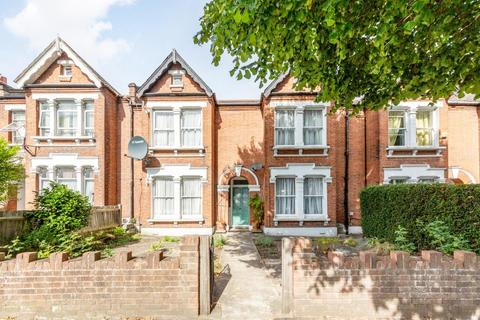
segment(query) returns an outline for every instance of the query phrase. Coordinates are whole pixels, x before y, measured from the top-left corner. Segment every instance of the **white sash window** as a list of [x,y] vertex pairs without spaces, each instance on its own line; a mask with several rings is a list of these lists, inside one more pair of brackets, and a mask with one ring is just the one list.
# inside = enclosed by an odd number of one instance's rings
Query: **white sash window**
[[89,101],[84,104],[83,114],[83,118],[84,122],[83,121],[84,129],[84,135],[86,136],[93,137],[94,135],[94,106],[92,101]]
[[73,101],[63,101],[59,102],[56,108],[56,136],[75,136],[78,131],[78,109]]
[[93,168],[89,167],[85,167],[83,170],[83,187],[82,194],[88,197],[90,203],[93,203],[94,189],[94,173]]
[[323,178],[319,177],[310,177],[304,179],[304,209],[305,215],[319,215],[323,213],[323,203],[322,205],[324,193],[323,186]]
[[295,145],[295,110],[291,109],[280,109],[275,111],[275,145],[284,146],[288,146]]
[[40,136],[49,136],[51,132],[51,126],[50,128],[51,120],[51,109],[49,104],[45,102],[41,102],[40,104],[39,125],[39,132]]
[[313,110],[305,109],[304,114],[304,129],[303,127],[304,143],[306,145],[323,145],[322,136],[323,138],[323,120],[324,116],[323,114],[323,110]]
[[433,120],[433,115],[432,111],[426,110],[418,110],[416,113],[416,142],[418,146],[433,146],[434,135]]
[[14,144],[22,144],[23,142],[23,135],[21,135],[21,131],[20,130],[25,127],[25,111],[12,111],[11,113],[11,117],[12,123],[15,127],[15,131],[12,131],[11,142]]
[[186,147],[197,147],[201,146],[202,142],[202,136],[201,138],[202,131],[201,110],[182,110],[181,115],[181,146]]
[[158,178],[154,180],[153,189],[153,218],[161,218],[164,216],[170,216],[174,214],[174,186],[172,178],[164,177],[166,178]]
[[199,178],[182,178],[181,202],[181,206],[182,216],[199,216],[203,213],[201,211],[202,203],[202,195],[201,197],[202,186],[201,182]]
[[173,111],[153,111],[153,142],[154,146],[163,147],[170,146],[174,146],[174,128]]
[[295,178],[276,178],[276,191],[275,195],[276,199],[276,215],[295,215],[295,200],[296,196],[295,191]]
[[389,111],[388,118],[388,126],[389,142],[389,146],[406,146],[406,130],[405,111]]

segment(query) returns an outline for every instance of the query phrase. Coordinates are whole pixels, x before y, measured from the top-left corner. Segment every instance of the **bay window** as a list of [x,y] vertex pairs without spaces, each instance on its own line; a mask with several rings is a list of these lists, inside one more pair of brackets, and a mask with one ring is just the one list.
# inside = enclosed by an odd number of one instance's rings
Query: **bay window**
[[92,167],[85,167],[83,170],[83,179],[82,194],[88,197],[90,203],[93,203],[94,189],[94,172]]
[[276,181],[275,193],[276,203],[276,215],[295,215],[295,200],[296,196],[295,191],[295,178],[277,178]]
[[181,115],[181,145],[185,147],[197,147],[202,145],[202,139],[201,135],[202,131],[201,120],[201,110],[190,110],[182,110]]
[[174,144],[174,130],[173,111],[154,111],[153,116],[153,142],[154,146],[162,146],[160,147],[173,146]]
[[305,215],[319,215],[323,213],[323,178],[319,177],[309,177],[304,179],[304,209]]
[[50,136],[51,130],[51,126],[50,128],[51,122],[51,117],[52,117],[51,113],[51,109],[49,104],[45,102],[41,102],[40,104],[39,125],[39,132],[40,136]]
[[57,167],[56,170],[56,182],[60,184],[62,184],[68,187],[69,189],[73,190],[77,190],[77,179],[75,169],[74,167]]
[[38,172],[39,184],[39,189],[37,189],[41,192],[44,189],[48,187],[49,183],[50,180],[48,175],[48,171],[46,167],[41,167]]
[[164,216],[169,216],[174,214],[174,189],[173,180],[170,178],[159,178],[154,180],[153,187],[153,218],[160,218]]
[[323,133],[323,110],[312,110],[306,109],[304,112],[303,135],[305,145],[323,145],[322,137]]
[[202,188],[201,189],[202,184],[199,178],[182,178],[181,197],[181,208],[182,216],[200,216],[202,213],[201,206],[202,208],[202,198],[201,194]]
[[275,145],[282,146],[291,146],[295,145],[295,110],[291,109],[280,109],[275,111]]
[[88,101],[84,103],[83,114],[83,120],[84,120],[83,124],[84,128],[84,136],[93,137],[94,135],[94,108],[93,101]]
[[78,131],[78,109],[73,101],[63,101],[59,102],[56,108],[56,136],[75,136]]

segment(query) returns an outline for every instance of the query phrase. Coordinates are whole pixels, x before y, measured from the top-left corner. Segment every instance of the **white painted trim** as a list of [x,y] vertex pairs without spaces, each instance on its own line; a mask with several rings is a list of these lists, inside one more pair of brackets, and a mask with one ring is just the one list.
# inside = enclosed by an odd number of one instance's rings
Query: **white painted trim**
[[349,226],[348,228],[349,234],[355,235],[359,235],[363,234],[363,231],[361,226]]
[[390,104],[389,107],[394,109],[399,108],[406,108],[410,109],[415,108],[439,108],[443,106],[444,105],[444,101],[443,100],[439,100],[435,103],[432,104],[432,102],[428,100],[423,100],[421,101],[403,101],[401,102],[397,105]]
[[328,107],[330,106],[330,102],[315,102],[308,100],[275,100],[270,102],[270,107],[275,108],[280,107],[298,107],[302,108],[315,107]]
[[69,166],[80,167],[93,167],[94,171],[99,171],[99,161],[98,157],[83,157],[76,153],[50,153],[48,157],[33,157],[31,160],[31,172],[33,173],[37,172],[37,167],[46,167],[52,169],[55,167]]
[[147,101],[145,105],[145,108],[149,109],[156,108],[169,108],[167,107],[174,108],[181,108],[185,107],[189,108],[194,107],[198,107],[202,108],[207,106],[207,102],[205,101]]
[[26,109],[26,105],[24,104],[5,104],[5,111],[25,111]]
[[61,99],[82,100],[94,100],[98,99],[99,95],[99,93],[33,93],[32,95],[32,99],[35,100],[52,100]]
[[160,167],[150,167],[146,168],[147,174],[147,181],[151,182],[153,178],[158,177],[171,177],[176,178],[197,176],[201,177],[202,182],[207,182],[207,167],[193,167],[189,164],[165,164]]
[[270,236],[293,236],[316,237],[321,237],[323,236],[328,237],[337,236],[337,227],[264,227],[263,230],[264,234]]
[[391,179],[405,178],[411,182],[417,182],[421,178],[425,178],[429,177],[436,178],[441,182],[445,182],[445,172],[448,168],[432,168],[427,164],[423,165],[411,164],[403,164],[399,167],[393,168],[384,168],[384,182],[385,184],[389,183]]
[[212,235],[215,229],[206,227],[204,228],[188,228],[182,227],[160,228],[149,228],[141,227],[141,234],[149,235],[166,236],[174,236],[197,235]]

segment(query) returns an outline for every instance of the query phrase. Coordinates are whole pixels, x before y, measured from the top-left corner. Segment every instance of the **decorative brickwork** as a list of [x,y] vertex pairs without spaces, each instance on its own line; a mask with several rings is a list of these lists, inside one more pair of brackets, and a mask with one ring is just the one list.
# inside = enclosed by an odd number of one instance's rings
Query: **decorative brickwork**
[[452,258],[435,251],[422,251],[420,256],[410,256],[407,252],[394,251],[388,256],[378,256],[373,252],[362,252],[358,255],[348,256],[340,252],[329,252],[328,256],[313,254],[311,240],[303,238],[295,239],[284,238],[283,243],[283,286],[284,286],[283,303],[284,312],[292,314],[297,317],[348,319],[480,319],[480,260],[474,253],[457,250]]
[[144,257],[133,257],[131,252],[122,252],[110,258],[100,259],[100,252],[89,252],[78,258],[70,260],[65,253],[54,253],[47,259],[37,261],[37,254],[33,252],[19,254],[16,259],[0,262],[0,318],[11,316],[20,319],[29,319],[34,317],[80,319],[103,319],[107,317],[121,318],[132,317],[153,317],[157,319],[189,319],[197,317],[199,310],[199,264],[200,256],[199,249],[200,241],[199,237],[184,237],[180,244],[179,256],[164,258],[162,252],[149,253]]

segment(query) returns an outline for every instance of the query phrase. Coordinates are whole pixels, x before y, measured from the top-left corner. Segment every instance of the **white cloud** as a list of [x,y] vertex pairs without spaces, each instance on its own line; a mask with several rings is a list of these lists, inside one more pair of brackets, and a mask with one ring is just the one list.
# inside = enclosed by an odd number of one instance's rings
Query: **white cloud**
[[130,49],[128,42],[122,38],[103,37],[103,33],[113,30],[112,23],[106,19],[109,11],[113,6],[130,5],[136,0],[28,0],[26,5],[16,16],[4,18],[4,24],[11,33],[27,39],[32,49],[41,50],[58,35],[68,42],[77,52],[93,63],[107,61]]

